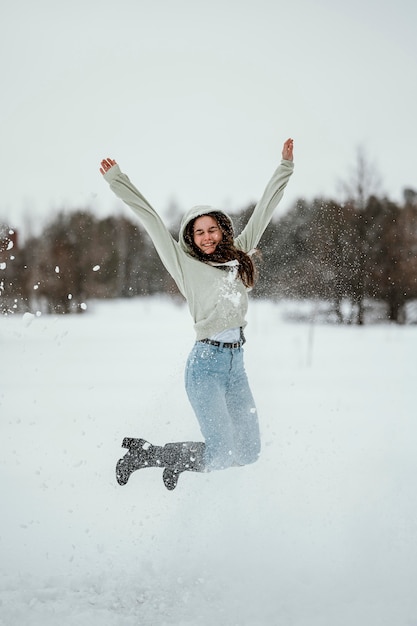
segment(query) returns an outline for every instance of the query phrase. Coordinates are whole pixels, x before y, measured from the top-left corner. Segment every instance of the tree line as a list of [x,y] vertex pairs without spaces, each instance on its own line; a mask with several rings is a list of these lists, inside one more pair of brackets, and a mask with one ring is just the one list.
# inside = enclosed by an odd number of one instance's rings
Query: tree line
[[[259,279],[253,292],[254,297],[278,299],[282,298],[315,299],[325,302],[337,322],[364,324],[369,309],[381,311],[384,318],[400,323],[407,322],[407,303],[417,299],[417,191],[405,189],[402,204],[372,194],[365,198],[352,197],[342,204],[330,199],[317,198],[310,202],[300,198],[284,216],[271,222],[263,236],[256,262],[259,268]],[[0,227],[0,311],[5,314],[22,311],[60,313],[82,312],[90,299],[125,298],[163,293],[178,296],[176,285],[163,267],[147,234],[135,218],[114,217],[99,219],[88,209],[59,214],[46,226],[40,235],[30,237],[21,246],[14,230],[8,224]],[[232,216],[237,233],[243,227],[254,206],[249,206]],[[173,229],[174,237],[179,229]]]

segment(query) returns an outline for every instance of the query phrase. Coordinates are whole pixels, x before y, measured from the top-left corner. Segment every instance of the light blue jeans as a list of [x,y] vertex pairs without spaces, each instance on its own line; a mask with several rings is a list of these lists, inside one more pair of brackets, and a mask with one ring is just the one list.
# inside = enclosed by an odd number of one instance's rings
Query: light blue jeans
[[200,342],[196,342],[188,358],[185,373],[185,384],[188,397],[197,417],[206,446],[205,453],[205,466],[208,471],[222,469],[235,465],[244,465],[252,463],[258,459],[260,451],[260,438],[258,418],[254,400],[248,382],[243,360],[243,348],[229,348],[214,346]]

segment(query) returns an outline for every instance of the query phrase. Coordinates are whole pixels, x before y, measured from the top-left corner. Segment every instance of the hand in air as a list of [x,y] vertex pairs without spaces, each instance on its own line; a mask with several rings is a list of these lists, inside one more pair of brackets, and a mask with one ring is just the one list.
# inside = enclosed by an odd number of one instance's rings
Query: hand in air
[[111,167],[117,164],[115,160],[108,158],[107,159],[103,159],[101,162],[100,172],[104,175]]
[[293,139],[289,138],[284,143],[282,153],[282,158],[285,160],[292,161],[293,159]]

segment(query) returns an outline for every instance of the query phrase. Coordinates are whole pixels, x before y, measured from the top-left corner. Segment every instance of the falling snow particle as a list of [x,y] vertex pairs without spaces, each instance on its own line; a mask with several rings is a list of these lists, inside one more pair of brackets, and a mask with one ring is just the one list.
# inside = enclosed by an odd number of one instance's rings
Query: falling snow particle
[[83,310],[87,310],[87,304],[85,303],[81,303],[80,306],[81,309]]
[[34,315],[28,312],[25,312],[22,319],[23,321],[23,323],[26,327],[30,325],[33,321],[35,317]]
[[93,267],[93,271],[95,272],[99,270],[100,269],[100,265],[96,265]]
[[56,266],[55,268],[55,272],[58,273],[60,272],[60,270],[59,266]]
[[5,270],[7,266],[8,265],[4,262],[3,262],[1,263],[0,264],[0,270]]

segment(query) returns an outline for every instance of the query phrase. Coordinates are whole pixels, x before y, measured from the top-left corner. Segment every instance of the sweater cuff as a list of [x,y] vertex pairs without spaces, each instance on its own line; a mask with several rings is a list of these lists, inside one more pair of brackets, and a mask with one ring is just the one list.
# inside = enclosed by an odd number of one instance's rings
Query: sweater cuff
[[105,178],[106,182],[111,183],[121,172],[120,168],[118,164],[116,164],[111,167],[104,175],[104,180]]
[[281,165],[283,165],[290,168],[290,169],[294,169],[294,161],[291,161],[284,159],[281,160]]

